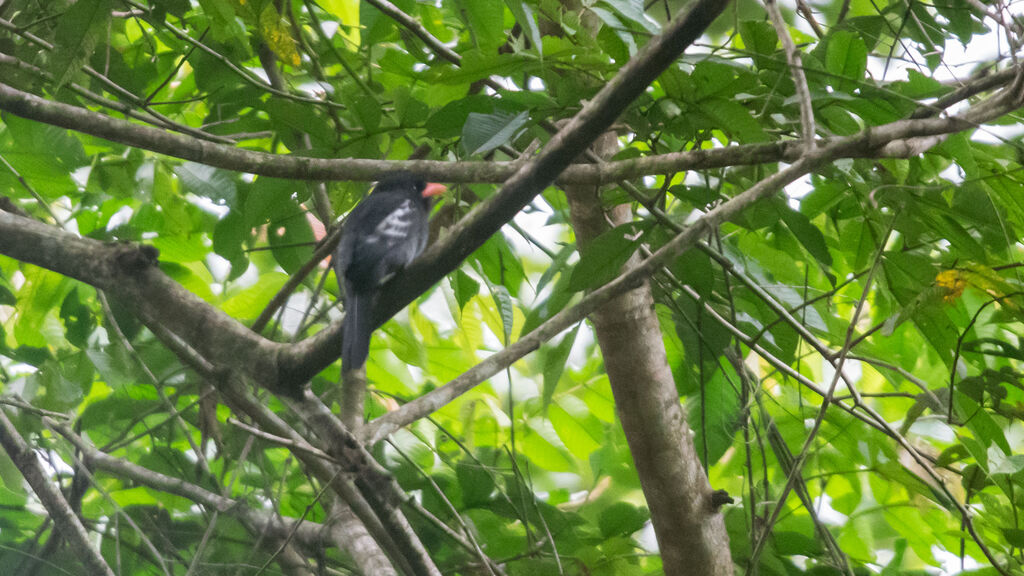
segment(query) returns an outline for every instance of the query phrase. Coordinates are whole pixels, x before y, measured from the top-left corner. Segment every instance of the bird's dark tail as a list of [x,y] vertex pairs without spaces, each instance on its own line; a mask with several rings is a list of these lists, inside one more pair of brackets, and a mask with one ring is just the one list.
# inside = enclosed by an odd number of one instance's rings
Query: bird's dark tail
[[370,339],[373,329],[373,295],[361,295],[350,290],[346,304],[346,314],[343,325],[342,358],[342,370],[347,371],[355,370],[363,366],[367,358],[369,349]]

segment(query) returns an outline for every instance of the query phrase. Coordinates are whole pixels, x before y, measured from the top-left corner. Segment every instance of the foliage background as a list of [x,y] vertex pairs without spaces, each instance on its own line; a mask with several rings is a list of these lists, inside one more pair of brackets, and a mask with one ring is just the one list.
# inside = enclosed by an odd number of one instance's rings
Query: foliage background
[[[755,202],[651,277],[663,342],[709,483],[737,500],[723,509],[734,565],[748,574],[1020,572],[1024,557],[1022,419],[1021,145],[1014,102],[985,125],[959,126],[904,157],[871,146],[827,162],[780,193]],[[23,92],[186,135],[195,143],[165,155],[90,135],[85,122],[71,130],[3,112],[0,118],[0,187],[8,208],[89,239],[150,244],[160,250],[160,270],[204,301],[249,326],[314,254],[314,220],[329,227],[363,196],[377,168],[325,183],[242,173],[188,160],[201,141],[302,158],[431,159],[432,178],[453,183],[433,222],[440,235],[509,175],[507,161],[530,156],[551,138],[550,128],[578,112],[681,6],[674,2],[514,0],[395,1],[395,8],[423,28],[407,28],[366,0],[7,1],[0,3],[0,82]],[[849,2],[782,4],[809,90],[803,97],[763,4],[741,0],[619,117],[614,164],[634,171],[600,193],[604,205],[633,204],[637,217],[597,239],[588,257],[578,257],[564,193],[552,186],[445,278],[377,332],[368,365],[370,419],[457,377],[613,278],[632,254],[659,248],[701,214],[796,162],[804,110],[812,108],[817,138],[837,138],[907,119],[952,115],[993,103],[997,89],[1018,89],[1020,28],[1012,4],[958,0]],[[138,475],[82,468],[72,435],[114,457],[231,499],[233,506],[318,526],[330,522],[322,478],[309,474],[288,448],[253,433],[198,374],[114,298],[57,272],[0,256],[0,373],[5,413],[43,461],[111,566],[126,574],[289,572],[278,560],[280,541],[297,541],[309,568],[344,574],[354,566],[347,552],[297,530],[284,540],[265,538],[238,514],[164,489]],[[508,573],[643,574],[661,570],[642,492],[591,326],[576,325],[459,399],[372,447],[372,453],[423,510],[474,541]],[[23,480],[24,468],[0,452],[0,564],[19,574],[84,573]],[[279,342],[299,342],[341,317],[335,280],[324,268],[313,268],[261,332]],[[444,573],[484,573],[477,553],[462,548],[424,514],[409,514],[415,533]],[[727,146],[752,155],[718,163],[668,155]],[[336,363],[313,378],[311,388],[331,405],[340,375]],[[259,389],[263,403],[291,422],[296,418],[276,396]],[[643,158],[664,158],[657,170],[630,163]]]

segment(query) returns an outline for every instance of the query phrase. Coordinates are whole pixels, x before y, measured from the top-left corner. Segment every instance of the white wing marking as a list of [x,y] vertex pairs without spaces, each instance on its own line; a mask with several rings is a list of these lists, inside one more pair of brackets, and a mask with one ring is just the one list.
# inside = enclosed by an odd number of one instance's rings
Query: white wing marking
[[374,229],[374,233],[367,238],[368,241],[375,242],[379,239],[384,239],[388,241],[400,240],[408,237],[412,224],[412,220],[415,210],[411,200],[406,200],[383,219]]

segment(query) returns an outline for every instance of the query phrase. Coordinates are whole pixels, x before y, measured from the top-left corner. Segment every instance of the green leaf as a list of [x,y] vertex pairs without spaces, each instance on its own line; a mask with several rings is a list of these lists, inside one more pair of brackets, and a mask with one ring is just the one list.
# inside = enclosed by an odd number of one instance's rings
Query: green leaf
[[548,416],[559,438],[573,456],[580,460],[587,460],[593,452],[601,446],[600,428],[596,437],[582,424],[578,418],[571,415],[557,403],[548,405]]
[[7,305],[12,306],[16,305],[17,301],[16,297],[7,286],[0,284],[0,305]]
[[488,114],[494,111],[494,103],[492,97],[481,95],[471,95],[464,98],[448,103],[430,117],[424,124],[424,128],[437,138],[448,138],[458,136],[462,133],[470,113]]
[[570,472],[573,468],[573,462],[563,451],[556,447],[534,430],[529,430],[529,432],[523,435],[520,446],[524,455],[541,469],[552,472]]
[[25,190],[18,176],[25,182],[29,182],[42,197],[51,200],[69,194],[78,194],[78,187],[70,176],[71,172],[89,162],[79,141],[70,135],[67,130],[53,126],[43,125],[3,112],[0,116],[1,124],[6,128],[0,141],[0,151],[5,161],[17,171],[16,175],[5,167],[0,172],[0,187],[5,188],[5,193],[13,197],[32,197]]
[[[139,487],[110,491],[110,497],[121,509],[130,506],[155,506],[163,499],[157,499],[156,495],[144,485]],[[161,495],[166,497],[166,494]]]
[[641,234],[651,228],[652,222],[632,222],[618,226],[603,233],[592,241],[573,270],[569,284],[570,290],[579,291],[603,285],[618,275],[622,267],[639,247]]
[[466,19],[476,47],[484,52],[492,52],[505,41],[504,24],[504,7],[502,3],[491,0],[457,0],[462,7],[461,13]]
[[732,444],[733,439],[740,426],[741,420],[741,406],[738,392],[720,369],[703,385],[703,395],[699,389],[688,401],[689,420],[694,431],[694,443],[705,467],[715,464]]
[[18,310],[14,326],[14,336],[19,345],[43,348],[57,343],[48,341],[44,325],[48,316],[74,287],[71,281],[60,275],[41,268],[31,267],[25,270],[25,282],[18,292],[18,300],[21,304]]
[[[597,6],[591,6],[590,10],[604,23],[598,34],[600,39],[605,39],[605,50],[618,62],[625,62],[636,53],[637,47],[632,34],[613,12]],[[617,39],[619,43],[609,44],[606,40]]]
[[834,89],[844,92],[851,92],[860,86],[867,68],[867,47],[859,36],[847,31],[842,30],[835,33],[829,38],[826,56],[826,70],[835,77],[830,80]]
[[601,512],[598,522],[603,538],[610,538],[616,536],[628,536],[643,528],[650,516],[647,510],[622,501],[611,504]]
[[562,268],[550,293],[542,301],[531,308],[526,317],[522,331],[523,335],[528,333],[560,311],[577,295],[577,291],[570,288],[571,275],[563,272],[567,271]]
[[746,50],[755,53],[754,62],[758,68],[773,68],[778,67],[774,58],[779,43],[777,35],[771,23],[762,19],[760,20],[745,20],[739,23],[739,36]]
[[233,295],[221,304],[220,308],[231,317],[238,319],[256,319],[278,291],[284,286],[288,279],[287,275],[275,272],[260,274],[259,282]]
[[537,283],[535,291],[539,293],[544,289],[547,284],[559,274],[567,269],[567,261],[575,252],[575,247],[571,245],[563,245],[549,266],[545,269]]
[[186,190],[198,196],[207,198],[221,205],[231,205],[235,204],[236,188],[233,174],[210,166],[192,162],[187,162],[174,168],[174,173],[182,181]]
[[97,43],[104,39],[111,14],[111,0],[78,0],[60,17],[57,27],[55,51],[49,65],[49,70],[53,77],[53,93],[59,92],[64,85],[71,81],[74,75],[79,74],[92,55]]
[[123,348],[113,345],[103,349],[93,348],[86,350],[86,354],[101,377],[111,388],[125,387],[134,380],[134,369]]
[[711,117],[713,128],[720,129],[738,142],[749,143],[763,142],[768,139],[760,124],[752,116],[749,110],[735,101],[718,98],[714,98],[703,102],[701,111]]
[[602,3],[612,7],[619,14],[631,22],[639,25],[652,34],[656,34],[660,32],[660,27],[644,13],[644,4],[642,1],[630,0],[602,0]]
[[503,343],[507,346],[510,342],[514,323],[514,306],[508,290],[502,285],[491,285],[490,288],[494,301],[500,313],[504,339]]
[[60,309],[60,315],[65,327],[65,338],[79,348],[85,348],[89,337],[96,325],[95,317],[84,301],[80,297],[76,286],[64,299]]
[[545,407],[549,405],[562,374],[565,368],[568,357],[577,336],[579,325],[578,324],[564,336],[557,346],[548,350],[544,358],[543,381],[543,391],[542,396]]
[[471,508],[486,505],[495,487],[494,479],[480,463],[466,460],[460,460],[454,469],[461,489],[464,508]]
[[203,236],[199,234],[192,234],[188,235],[165,235],[152,239],[152,245],[159,250],[161,262],[175,262],[182,263],[202,261],[209,252]]
[[462,144],[469,155],[482,155],[508,143],[515,138],[529,120],[529,114],[526,110],[516,115],[501,113],[487,114],[469,113],[462,131]]
[[249,238],[250,230],[245,224],[245,217],[238,211],[232,210],[218,221],[213,230],[213,251],[231,262],[232,270],[229,279],[234,279],[246,270],[249,262],[244,247],[244,242]]
[[460,269],[456,269],[454,276],[450,276],[449,280],[453,289],[455,297],[461,311],[470,300],[479,293],[480,283]]
[[521,0],[505,0],[505,4],[512,13],[516,21],[527,33],[533,47],[539,54],[543,54],[543,45],[539,29],[536,22],[531,6]]
[[1015,548],[1024,548],[1024,529],[1008,528],[1002,528],[1001,531],[1006,541],[1006,543]]
[[801,213],[793,210],[780,201],[776,205],[786,226],[794,235],[801,244],[818,262],[825,269],[832,267],[832,257],[826,244],[825,237],[819,229],[811,223],[809,219]]
[[294,201],[282,202],[287,207],[281,210],[280,215],[273,219],[268,226],[267,237],[275,259],[287,273],[291,274],[295,272],[312,257],[315,240],[311,227],[306,218],[306,211]]
[[503,285],[512,297],[517,297],[519,288],[525,277],[522,265],[517,256],[513,253],[506,240],[502,234],[494,234],[473,254],[472,259],[477,262],[486,282],[492,285]]
[[777,530],[773,532],[772,541],[776,550],[779,554],[784,556],[801,555],[812,557],[816,557],[822,553],[822,545],[813,537],[798,532],[792,531]]
[[213,37],[219,42],[236,46],[241,45],[241,40],[246,37],[246,30],[241,20],[237,17],[231,3],[220,0],[199,0],[199,4],[212,23]]

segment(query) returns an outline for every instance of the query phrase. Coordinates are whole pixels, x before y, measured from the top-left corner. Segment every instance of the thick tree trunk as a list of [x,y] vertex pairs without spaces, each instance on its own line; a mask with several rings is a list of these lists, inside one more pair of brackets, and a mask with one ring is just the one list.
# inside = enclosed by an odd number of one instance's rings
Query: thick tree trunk
[[[652,516],[653,525],[662,556],[664,570],[667,575],[725,576],[733,573],[728,539],[722,517],[711,504],[711,488],[696,452],[669,367],[649,283],[625,294],[591,315],[620,418]],[[584,254],[593,239],[612,226],[632,221],[630,205],[618,205],[608,212],[603,209],[595,186],[565,187],[578,248]],[[595,145],[604,150],[614,149],[614,138],[608,134]],[[635,266],[637,255],[625,267]]]

